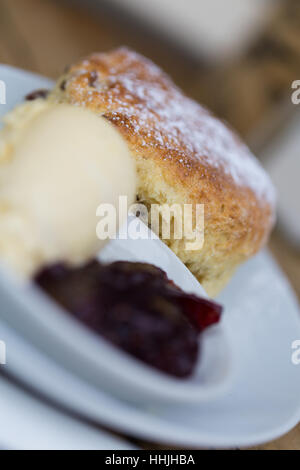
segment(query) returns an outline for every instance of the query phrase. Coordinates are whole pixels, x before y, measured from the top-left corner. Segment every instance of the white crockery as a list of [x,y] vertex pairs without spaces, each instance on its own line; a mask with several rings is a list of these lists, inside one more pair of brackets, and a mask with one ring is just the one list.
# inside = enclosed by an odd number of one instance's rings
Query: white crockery
[[[183,401],[177,398],[184,391],[177,389],[179,394],[168,401],[159,394],[149,407],[149,396],[143,401],[142,388],[130,398],[139,400],[139,405],[117,398],[127,394],[133,387],[132,379],[126,380],[126,370],[137,371],[141,366],[145,373],[147,368],[126,357],[113,348],[108,353],[109,361],[125,368],[119,370],[121,378],[104,369],[106,364],[102,363],[105,382],[109,373],[109,386],[104,389],[89,376],[92,370],[100,365],[92,363],[90,355],[100,347],[107,352],[109,347],[67,317],[30,286],[16,286],[16,280],[9,277],[7,271],[0,273],[0,294],[1,304],[0,315],[10,326],[4,323],[0,329],[8,339],[8,359],[7,370],[58,402],[89,418],[123,432],[156,442],[189,447],[231,447],[256,445],[275,438],[286,432],[300,421],[300,367],[292,363],[292,343],[300,338],[300,314],[296,299],[284,276],[268,253],[262,253],[241,268],[219,299],[225,306],[224,320],[217,335],[217,344],[221,344],[221,338],[230,342],[230,349],[224,348],[231,372],[225,366],[227,361],[219,363],[219,348],[211,348],[218,353],[217,363],[223,366],[218,370],[227,372],[227,387],[219,387],[218,396],[197,397],[192,395],[197,388],[200,392],[206,388],[189,382],[190,393]],[[49,82],[41,78],[0,65],[0,79],[9,81],[8,98],[12,92],[12,104],[19,102],[24,94]],[[174,255],[159,255],[159,243],[151,244],[152,251],[142,251],[142,259],[150,262],[153,256],[159,256],[163,269],[170,269],[175,281],[185,287],[187,279],[191,290],[202,288],[191,278],[185,277],[186,270],[173,270]],[[100,255],[107,260],[114,260],[114,251],[110,245]],[[126,249],[118,239],[118,259],[126,255]],[[139,250],[143,245],[137,243],[131,259],[139,260]],[[213,345],[208,336],[215,334],[215,328],[207,332],[208,345]],[[154,382],[162,384],[161,375],[157,373]],[[83,370],[86,363],[92,364],[91,370]],[[73,346],[79,341],[79,351]],[[176,275],[182,275],[180,283]],[[233,381],[233,369],[236,373]]]
[[98,429],[93,428],[84,424],[73,418],[53,409],[50,405],[45,404],[34,398],[28,393],[19,389],[3,377],[0,377],[0,414],[1,418],[0,435],[0,449],[5,450],[134,450],[134,447],[122,440]]
[[[194,374],[191,378],[182,380],[171,377],[143,364],[112,345],[83,326],[62,310],[37,288],[30,283],[24,283],[16,278],[5,269],[0,269],[0,288],[1,308],[0,317],[40,350],[77,375],[98,387],[120,397],[135,402],[149,403],[160,402],[183,402],[181,403],[208,401],[225,392],[231,384],[233,379],[233,367],[225,329],[223,323],[207,330],[202,336],[201,358]],[[167,248],[158,240],[160,245],[161,259],[168,259],[163,255]],[[176,259],[177,266],[188,276],[192,276],[188,271],[184,272],[180,261]],[[151,249],[151,241],[149,241],[148,253]]]
[[7,341],[9,371],[51,399],[85,417],[106,426],[130,435],[162,444],[189,447],[209,447],[226,448],[257,445],[276,438],[287,432],[300,421],[300,368],[292,363],[292,342],[300,336],[299,306],[288,284],[272,259],[267,253],[262,253],[242,267],[222,296],[227,308],[226,320],[238,368],[238,377],[230,391],[209,403],[166,405],[135,405],[118,399],[81,379],[39,352],[4,324],[0,323],[0,329]]
[[[201,358],[192,377],[184,380],[171,377],[143,364],[110,344],[100,337],[73,320],[71,316],[66,314],[30,283],[21,283],[4,268],[0,272],[0,288],[1,308],[0,317],[6,321],[39,349],[90,383],[113,394],[131,401],[143,403],[166,402],[194,402],[209,401],[222,394],[231,386],[233,379],[233,369],[232,358],[226,335],[226,329],[222,323],[209,329],[202,336]],[[132,261],[148,261],[166,270],[169,277],[185,290],[196,293],[201,296],[206,296],[205,292],[190,272],[168,247],[157,238],[153,239],[149,230],[145,225],[141,224],[142,230],[149,234],[148,240],[114,240],[109,243],[100,257],[106,261],[122,259]],[[48,81],[18,70],[0,66],[0,79],[9,84],[7,97],[8,105],[1,112],[22,99],[27,92],[52,84]],[[97,220],[95,216],[95,230]]]

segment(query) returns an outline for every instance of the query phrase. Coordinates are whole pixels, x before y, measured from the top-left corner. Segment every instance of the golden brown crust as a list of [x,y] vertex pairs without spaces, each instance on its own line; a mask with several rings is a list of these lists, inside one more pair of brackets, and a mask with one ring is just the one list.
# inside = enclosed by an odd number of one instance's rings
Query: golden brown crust
[[217,292],[239,263],[258,251],[266,242],[274,221],[274,194],[272,184],[258,163],[238,137],[205,109],[185,96],[160,69],[147,59],[125,48],[108,53],[92,55],[76,64],[60,80],[50,99],[86,107],[106,117],[116,126],[125,138],[136,160],[139,177],[139,198],[146,202],[170,203],[205,203],[205,242],[201,253],[186,253],[182,244],[169,241],[171,247],[190,268],[211,293]]

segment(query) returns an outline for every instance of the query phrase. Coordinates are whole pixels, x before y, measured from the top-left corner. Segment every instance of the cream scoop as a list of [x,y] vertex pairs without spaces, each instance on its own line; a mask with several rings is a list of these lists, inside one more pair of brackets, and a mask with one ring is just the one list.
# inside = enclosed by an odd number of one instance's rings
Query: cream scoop
[[136,191],[136,175],[134,162],[127,146],[118,132],[109,122],[87,110],[63,104],[55,105],[43,100],[39,100],[21,105],[5,117],[5,127],[0,133],[0,260],[6,263],[22,275],[29,276],[45,264],[62,260],[76,265],[96,255],[104,243],[97,237],[96,230],[97,222],[96,211],[101,203],[113,204],[117,209],[120,195],[127,196],[129,205],[134,202]]

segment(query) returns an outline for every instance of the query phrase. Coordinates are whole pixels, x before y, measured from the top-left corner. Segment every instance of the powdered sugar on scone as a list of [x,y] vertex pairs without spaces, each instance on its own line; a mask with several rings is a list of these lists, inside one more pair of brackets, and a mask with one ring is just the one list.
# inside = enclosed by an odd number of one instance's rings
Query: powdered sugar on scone
[[[187,173],[192,172],[201,165],[210,167],[210,174],[214,171],[224,174],[234,185],[245,186],[253,191],[258,198],[273,204],[275,200],[275,193],[270,179],[250,151],[233,132],[201,106],[184,95],[160,69],[150,61],[127,49],[121,48],[109,54],[95,54],[75,66],[68,73],[67,80],[64,84],[64,93],[72,104],[93,108],[103,114],[124,131],[133,136],[138,136],[140,145],[147,150],[159,149],[165,160],[172,159]],[[56,98],[59,94],[59,86],[55,93]]]

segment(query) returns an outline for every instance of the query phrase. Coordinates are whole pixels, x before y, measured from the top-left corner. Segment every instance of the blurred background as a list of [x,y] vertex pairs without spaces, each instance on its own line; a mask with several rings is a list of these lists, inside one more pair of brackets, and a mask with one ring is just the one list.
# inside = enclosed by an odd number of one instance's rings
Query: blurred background
[[[0,62],[26,69],[54,78],[58,77],[68,64],[87,54],[96,51],[105,51],[121,45],[126,45],[149,57],[161,66],[187,94],[209,107],[219,116],[229,122],[245,139],[270,173],[278,189],[279,211],[278,223],[270,244],[270,248],[300,297],[300,116],[300,106],[292,103],[292,83],[300,78],[300,0],[67,0],[0,0]],[[295,446],[300,437],[293,433],[276,444],[285,448]]]

